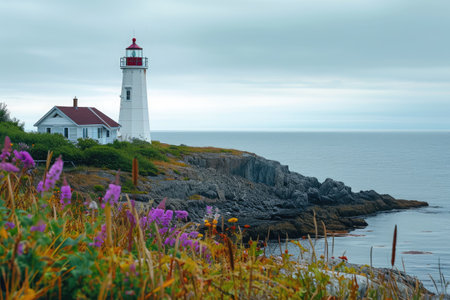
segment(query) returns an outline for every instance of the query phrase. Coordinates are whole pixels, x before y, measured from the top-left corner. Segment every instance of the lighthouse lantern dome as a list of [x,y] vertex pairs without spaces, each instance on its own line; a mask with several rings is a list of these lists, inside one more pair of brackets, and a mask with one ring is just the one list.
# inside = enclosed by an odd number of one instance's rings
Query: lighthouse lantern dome
[[136,38],[132,38],[132,44],[128,47],[126,49],[126,56],[122,59],[121,60],[121,67],[125,67],[129,66],[133,67],[147,67],[147,58],[143,57],[143,48],[142,48],[136,44]]

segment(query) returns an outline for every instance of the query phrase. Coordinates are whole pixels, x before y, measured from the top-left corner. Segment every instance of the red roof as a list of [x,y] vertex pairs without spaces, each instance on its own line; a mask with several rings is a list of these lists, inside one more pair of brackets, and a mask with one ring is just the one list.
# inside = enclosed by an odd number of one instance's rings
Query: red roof
[[78,125],[83,125],[102,124],[108,127],[119,127],[120,125],[116,122],[97,109],[93,107],[78,107],[76,108],[72,106],[55,106],[60,110],[68,117]]
[[135,42],[136,42],[136,38],[133,38],[132,41],[133,43],[127,48],[125,49],[142,49],[142,48],[138,46]]

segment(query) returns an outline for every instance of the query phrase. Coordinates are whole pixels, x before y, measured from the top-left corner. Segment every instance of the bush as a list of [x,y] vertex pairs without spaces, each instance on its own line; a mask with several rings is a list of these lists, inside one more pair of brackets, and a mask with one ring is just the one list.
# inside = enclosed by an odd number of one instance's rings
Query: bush
[[104,186],[102,185],[94,185],[93,187],[95,192],[104,192],[105,190]]
[[53,157],[59,157],[57,156],[61,155],[64,161],[71,161],[78,164],[83,162],[83,152],[79,149],[75,147],[66,145],[61,147],[60,147],[55,150],[53,155],[55,156]]
[[89,148],[84,151],[84,164],[97,167],[104,167],[110,169],[121,169],[125,171],[131,171],[131,160],[125,154],[118,150],[107,146],[96,146]]
[[83,150],[99,145],[99,144],[96,140],[88,138],[84,139],[80,138],[77,141],[77,147]]
[[158,150],[152,147],[153,146],[147,146],[149,147],[137,149],[137,153],[138,153],[147,158],[153,160],[157,160],[168,161],[167,156],[162,153]]

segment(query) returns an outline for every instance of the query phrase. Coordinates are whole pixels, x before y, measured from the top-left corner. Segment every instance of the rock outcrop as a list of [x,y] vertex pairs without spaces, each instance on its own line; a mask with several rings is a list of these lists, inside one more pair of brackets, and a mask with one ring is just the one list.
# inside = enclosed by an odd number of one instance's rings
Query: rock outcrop
[[322,184],[315,178],[288,171],[288,167],[274,161],[265,159],[254,154],[244,153],[239,155],[227,153],[195,153],[184,157],[176,169],[167,169],[166,174],[155,177],[148,177],[148,181],[141,183],[139,189],[149,194],[132,195],[138,200],[145,201],[151,198],[158,202],[166,197],[168,208],[187,210],[192,221],[201,223],[207,206],[217,207],[225,218],[238,217],[240,225],[251,225],[246,231],[247,237],[266,237],[269,231],[270,238],[287,237],[294,238],[315,232],[314,214],[318,225],[319,235],[322,231],[321,221],[325,224],[328,231],[345,231],[368,225],[360,216],[388,210],[427,206],[427,202],[399,200],[387,195],[381,195],[373,191],[352,192],[351,188],[340,182],[328,178]]

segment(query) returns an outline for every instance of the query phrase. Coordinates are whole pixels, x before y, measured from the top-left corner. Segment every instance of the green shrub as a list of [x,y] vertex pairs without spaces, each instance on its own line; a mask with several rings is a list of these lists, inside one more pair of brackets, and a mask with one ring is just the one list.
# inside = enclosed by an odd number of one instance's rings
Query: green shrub
[[65,145],[58,148],[54,151],[54,157],[59,157],[57,156],[61,155],[64,161],[71,161],[77,164],[82,163],[83,161],[83,152],[79,149],[75,147],[66,145]]
[[77,141],[77,146],[82,150],[84,150],[92,147],[95,146],[99,145],[99,144],[96,140],[88,138],[82,139],[83,138],[79,138]]
[[105,146],[95,146],[90,148],[89,148],[84,151],[84,164],[97,167],[105,167],[109,169],[121,169],[125,171],[131,171],[131,160],[122,152],[118,150],[111,147]]
[[94,187],[93,187],[95,192],[103,192],[105,191],[105,187],[102,185],[94,185]]
[[137,149],[137,152],[143,156],[149,159],[153,160],[157,160],[168,161],[168,159],[166,155],[161,152],[161,151],[156,149],[151,146],[149,146],[145,148],[141,148]]

